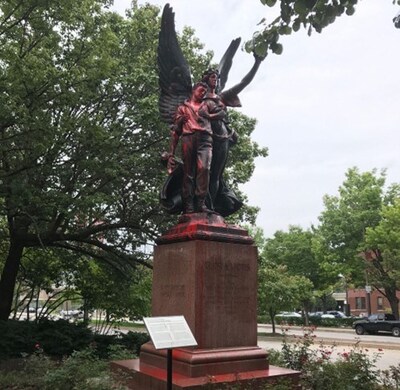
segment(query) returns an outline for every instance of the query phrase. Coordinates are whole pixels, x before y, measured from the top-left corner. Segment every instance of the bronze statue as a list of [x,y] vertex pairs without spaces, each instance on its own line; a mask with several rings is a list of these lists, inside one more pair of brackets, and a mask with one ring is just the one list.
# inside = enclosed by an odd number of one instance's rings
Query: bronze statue
[[[240,38],[233,40],[221,60],[218,69],[206,71],[201,79],[208,85],[208,90],[203,99],[203,103],[200,118],[211,123],[212,137],[211,159],[209,170],[209,177],[204,178],[204,171],[199,169],[200,159],[195,165],[197,150],[192,151],[193,156],[189,158],[189,148],[184,145],[186,138],[183,134],[185,125],[179,112],[185,109],[181,104],[191,96],[192,87],[190,69],[185,59],[178,43],[175,29],[174,14],[168,3],[164,8],[161,23],[161,30],[159,35],[158,58],[159,70],[160,98],[159,105],[161,117],[170,127],[172,136],[170,153],[167,155],[169,175],[161,191],[161,203],[170,213],[185,212],[185,213],[214,211],[225,217],[237,211],[243,204],[224,182],[223,175],[228,156],[229,146],[236,143],[237,135],[229,126],[227,107],[237,107],[241,106],[238,94],[252,81],[263,58],[255,56],[255,63],[250,71],[239,84],[223,92],[232,63],[232,60],[240,44]],[[183,165],[175,157],[175,148],[180,137],[182,144]],[[208,194],[204,197],[204,184],[207,180]],[[188,113],[182,117],[189,117]]]
[[205,203],[209,188],[209,183],[212,152],[212,131],[210,121],[215,119],[222,118],[225,112],[221,109],[210,112],[209,105],[203,100],[208,88],[207,84],[200,82],[193,86],[191,97],[178,107],[174,120],[174,125],[171,137],[171,146],[167,165],[169,173],[173,172],[175,164],[175,152],[178,141],[181,139],[182,147],[183,169],[182,192],[183,209],[185,213],[202,212],[210,212]]

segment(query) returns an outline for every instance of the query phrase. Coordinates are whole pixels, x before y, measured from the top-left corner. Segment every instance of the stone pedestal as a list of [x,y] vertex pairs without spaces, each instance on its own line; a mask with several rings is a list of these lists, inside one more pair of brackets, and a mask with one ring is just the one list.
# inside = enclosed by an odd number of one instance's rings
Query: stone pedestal
[[[223,218],[213,213],[201,213],[182,216],[178,224],[166,234],[160,237],[154,255],[152,310],[152,316],[184,315],[198,343],[197,348],[182,348],[173,350],[174,389],[194,389],[200,385],[224,382],[238,381],[248,386],[250,380],[261,384],[283,376],[291,376],[296,383],[298,372],[269,367],[266,351],[257,346],[257,250],[247,232],[243,229],[225,224]],[[147,343],[141,349],[140,358],[136,361],[115,362],[114,367],[135,371],[134,379],[135,389],[147,390],[165,388],[166,351],[156,351],[151,343]]]

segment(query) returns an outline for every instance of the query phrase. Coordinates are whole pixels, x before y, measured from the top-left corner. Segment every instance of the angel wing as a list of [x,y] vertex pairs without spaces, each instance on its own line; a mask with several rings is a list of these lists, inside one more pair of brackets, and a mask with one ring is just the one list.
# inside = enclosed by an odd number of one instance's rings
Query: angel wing
[[228,78],[228,75],[232,65],[234,55],[235,55],[241,41],[241,38],[235,38],[230,44],[219,63],[218,69],[220,76],[219,88],[217,92],[220,93],[224,88]]
[[171,126],[175,112],[177,107],[185,100],[189,97],[192,89],[192,83],[190,69],[188,64],[183,54],[178,42],[175,27],[174,13],[169,4],[166,4],[163,10],[161,22],[161,29],[159,34],[158,55],[159,81],[160,90],[159,109],[162,119]]

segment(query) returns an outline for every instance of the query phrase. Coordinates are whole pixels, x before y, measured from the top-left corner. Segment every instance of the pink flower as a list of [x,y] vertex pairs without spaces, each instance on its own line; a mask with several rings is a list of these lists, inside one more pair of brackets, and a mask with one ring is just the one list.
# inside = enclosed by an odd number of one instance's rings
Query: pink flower
[[36,343],[34,347],[36,349],[40,349],[40,344],[38,343]]

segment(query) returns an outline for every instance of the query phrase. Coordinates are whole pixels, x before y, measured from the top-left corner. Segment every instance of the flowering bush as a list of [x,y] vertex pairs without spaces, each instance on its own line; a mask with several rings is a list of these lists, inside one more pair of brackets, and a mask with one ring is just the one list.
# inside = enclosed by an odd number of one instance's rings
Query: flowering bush
[[333,350],[326,353],[325,349],[319,350],[319,356],[316,361],[310,361],[304,369],[302,377],[302,381],[305,389],[320,389],[333,390],[346,389],[359,390],[376,389],[379,381],[379,370],[377,370],[375,364],[380,355],[375,355],[370,357],[357,344],[348,352],[338,353],[336,360],[333,360],[332,355]]
[[396,367],[392,366],[389,370],[379,371],[375,365],[381,355],[382,349],[370,356],[368,349],[362,349],[358,342],[349,350],[340,350],[335,346],[314,345],[315,337],[313,333],[315,328],[304,328],[304,336],[296,338],[294,342],[289,343],[287,335],[288,327],[282,331],[285,335],[281,352],[273,351],[270,355],[270,364],[284,366],[301,372],[301,385],[303,390],[400,390],[400,364]]
[[396,365],[398,366],[392,366],[387,370],[381,371],[381,376],[382,390],[386,390],[393,389],[399,390],[400,388],[400,364]]

